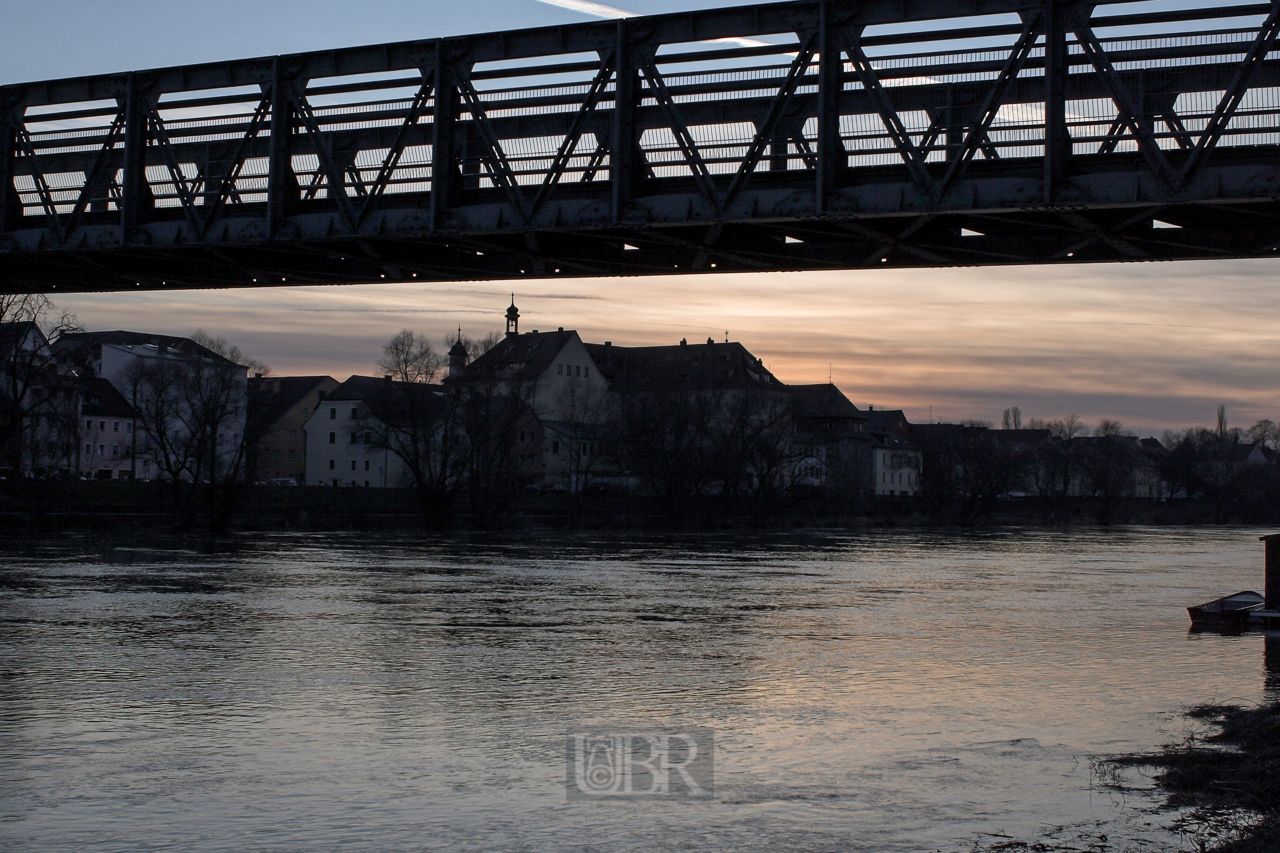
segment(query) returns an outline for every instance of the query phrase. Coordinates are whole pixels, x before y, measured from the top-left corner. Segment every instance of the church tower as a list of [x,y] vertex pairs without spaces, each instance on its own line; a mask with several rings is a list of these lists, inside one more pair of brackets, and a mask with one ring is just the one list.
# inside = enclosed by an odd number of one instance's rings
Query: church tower
[[514,294],[512,294],[512,302],[506,312],[506,337],[513,337],[518,335],[518,330],[519,312],[514,303]]
[[468,359],[467,351],[461,340],[461,332],[459,327],[457,340],[453,346],[449,351],[449,360],[448,379],[458,379],[465,371]]

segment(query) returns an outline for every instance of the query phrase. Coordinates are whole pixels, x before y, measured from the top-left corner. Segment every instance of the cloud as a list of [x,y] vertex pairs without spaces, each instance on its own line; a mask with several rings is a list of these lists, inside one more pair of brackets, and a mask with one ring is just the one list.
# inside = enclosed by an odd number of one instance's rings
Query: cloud
[[185,335],[199,326],[268,361],[278,373],[328,373],[340,379],[370,369],[386,339],[407,325],[440,341],[459,326],[472,337],[504,328],[504,313],[514,290],[523,329],[576,328],[585,340],[627,345],[673,344],[682,339],[740,340],[786,383],[826,382],[828,375],[859,405],[904,406],[912,417],[967,418],[997,419],[1005,406],[1021,405],[1025,417],[1052,417],[1073,411],[1090,422],[1107,415],[1145,432],[1212,422],[1217,403],[1226,402],[1233,423],[1246,425],[1262,417],[1280,419],[1275,353],[1280,351],[1280,302],[1274,300],[1275,262],[1263,261],[711,275],[556,280],[554,291],[528,290],[532,282],[485,282],[460,286],[412,283],[62,297],[60,307],[77,312],[90,328],[127,328]]

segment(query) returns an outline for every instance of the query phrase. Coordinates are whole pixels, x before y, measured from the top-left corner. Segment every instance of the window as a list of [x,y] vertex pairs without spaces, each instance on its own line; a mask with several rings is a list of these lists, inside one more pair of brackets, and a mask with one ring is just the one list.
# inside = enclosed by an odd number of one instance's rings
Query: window
[[329,432],[329,444],[336,444],[336,432]]
[[364,485],[367,489],[370,485],[370,482],[368,481],[364,481]]
[[304,419],[308,416],[309,412],[309,408],[308,407],[304,407],[302,411],[303,411],[303,415]]
[[575,376],[580,378],[581,374],[581,367],[579,366],[575,366]]
[[363,443],[367,445],[372,443],[372,433],[368,431],[363,434]]
[[330,420],[336,420],[336,407],[331,407],[329,412],[329,416]]
[[359,411],[358,407],[353,407],[351,411],[351,419],[356,420],[359,416]]
[[99,454],[101,455],[105,455],[105,444],[101,444],[100,446],[99,444]]
[[370,468],[370,461],[365,459],[364,464],[364,470],[369,472]]
[[289,462],[295,461],[295,450],[289,449],[287,457]]
[[352,460],[351,463],[351,470],[357,470],[357,465],[356,460]]
[[584,378],[589,378],[589,368],[583,368],[583,374]]
[[289,433],[289,439],[292,440],[296,439],[296,430],[290,430]]
[[120,430],[120,422],[113,422],[113,432],[117,432],[117,434]]
[[335,478],[332,481],[332,486],[334,487],[338,487],[340,482],[339,479]]
[[359,439],[359,433],[353,431],[350,435],[350,444],[357,444]]
[[526,430],[521,430],[519,434],[519,439],[520,443],[526,443]]
[[[336,467],[334,459],[330,459],[329,462],[329,469],[334,471]],[[335,483],[336,485],[336,480]]]
[[86,424],[86,430],[92,430],[92,421],[87,419]]
[[126,422],[126,433],[133,433],[134,426],[133,422]]
[[99,424],[99,431],[105,431],[105,421],[100,421]]
[[563,364],[557,364],[557,375],[563,375]]
[[882,474],[882,484],[887,482],[887,474],[883,473]]
[[552,454],[557,456],[559,452],[559,441],[553,441],[551,446]]
[[119,457],[119,444],[113,444],[112,449],[112,457]]
[[90,444],[86,444],[85,447],[85,453],[88,454],[92,454],[92,445]]

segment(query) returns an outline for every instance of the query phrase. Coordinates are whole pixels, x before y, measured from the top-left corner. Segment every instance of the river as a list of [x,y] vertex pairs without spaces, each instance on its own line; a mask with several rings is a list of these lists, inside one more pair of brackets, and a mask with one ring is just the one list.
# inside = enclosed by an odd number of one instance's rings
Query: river
[[[1267,689],[1262,636],[1189,635],[1185,606],[1262,583],[1261,531],[1246,528],[949,533],[894,531],[785,537],[608,537],[547,533],[431,540],[383,535],[246,535],[218,541],[61,535],[45,542],[0,541],[0,850],[369,851],[961,851],[982,840],[1106,833],[1117,850],[1177,847],[1150,798],[1120,796],[1098,783],[1091,757],[1153,747],[1182,732],[1181,708],[1209,700],[1259,701]],[[582,727],[709,728],[715,735],[715,789],[710,799],[567,799],[565,731]]]

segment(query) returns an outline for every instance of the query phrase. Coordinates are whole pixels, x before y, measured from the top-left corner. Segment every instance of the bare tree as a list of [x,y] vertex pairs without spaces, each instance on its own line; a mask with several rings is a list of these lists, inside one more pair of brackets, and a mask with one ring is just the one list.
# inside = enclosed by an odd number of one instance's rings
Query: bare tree
[[1268,419],[1261,419],[1244,433],[1249,442],[1261,445],[1272,450],[1280,449],[1280,426]]
[[371,393],[360,411],[359,428],[369,436],[371,444],[392,454],[402,463],[418,501],[424,520],[429,526],[443,527],[448,524],[456,496],[464,481],[468,446],[463,421],[463,404],[460,389],[438,385],[444,374],[448,360],[434,350],[426,336],[404,329],[386,343],[376,366],[384,379]]
[[83,330],[75,316],[67,313],[58,314],[54,303],[42,294],[2,294],[0,298],[0,467],[31,470],[39,465],[38,457],[47,447],[48,438],[35,435],[46,431],[50,424],[41,422],[57,419],[56,403],[75,385],[75,376],[58,370],[51,357],[49,346],[64,334]]
[[225,524],[229,516],[234,488],[243,477],[246,447],[247,392],[244,367],[228,360],[170,348],[166,352],[136,359],[122,374],[123,392],[135,410],[140,430],[138,455],[155,465],[161,479],[171,482],[175,524],[185,526],[192,521],[194,484],[202,484],[210,523],[217,528]]
[[1097,512],[1097,519],[1100,524],[1109,524],[1113,519],[1116,502],[1131,492],[1137,460],[1136,450],[1137,446],[1132,434],[1125,430],[1118,420],[1102,419],[1094,432],[1094,438],[1088,445],[1083,460],[1083,468],[1091,493],[1100,500]]

